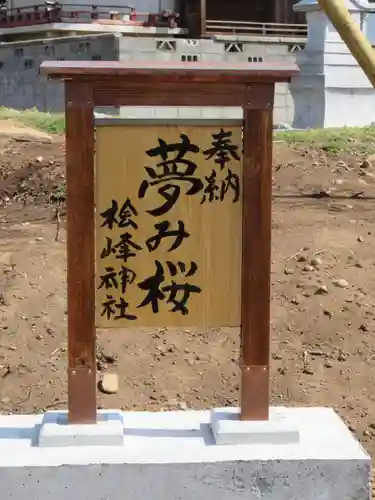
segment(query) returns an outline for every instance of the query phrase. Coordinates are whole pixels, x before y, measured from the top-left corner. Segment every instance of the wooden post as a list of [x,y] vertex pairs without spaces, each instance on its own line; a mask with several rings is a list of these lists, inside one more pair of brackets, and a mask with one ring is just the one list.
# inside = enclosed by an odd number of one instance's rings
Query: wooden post
[[270,345],[270,276],[271,254],[271,213],[272,179],[272,109],[252,109],[245,106],[244,116],[243,199],[242,240],[242,256],[241,359],[242,378],[241,391],[241,420],[267,420],[269,413],[269,367]]
[[96,421],[96,373],[95,290],[95,248],[94,205],[94,143],[93,90],[91,84],[76,82],[65,82],[66,100],[66,171],[67,193],[67,261],[68,303],[68,393],[69,423],[92,423]]

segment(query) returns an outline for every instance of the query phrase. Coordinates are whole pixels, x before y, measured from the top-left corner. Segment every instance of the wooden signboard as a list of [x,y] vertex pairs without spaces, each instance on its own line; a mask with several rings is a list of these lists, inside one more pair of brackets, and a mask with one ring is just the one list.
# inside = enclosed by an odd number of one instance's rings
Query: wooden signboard
[[96,128],[96,326],[101,328],[137,326],[196,326],[219,327],[240,325],[241,284],[242,154],[242,123],[180,122],[176,124],[131,122],[100,120]]
[[[210,326],[241,325],[241,419],[266,420],[269,412],[270,278],[271,248],[272,129],[274,87],[276,82],[286,82],[298,72],[296,65],[189,63],[144,63],[57,61],[42,63],[41,72],[65,82],[66,116],[68,341],[69,356],[68,377],[69,423],[91,423],[96,421],[96,326],[159,325],[168,326],[183,325]],[[182,125],[173,124],[98,126],[95,137],[93,112],[95,106],[234,106],[243,108],[242,127],[226,123]],[[216,151],[225,141],[227,153]]]

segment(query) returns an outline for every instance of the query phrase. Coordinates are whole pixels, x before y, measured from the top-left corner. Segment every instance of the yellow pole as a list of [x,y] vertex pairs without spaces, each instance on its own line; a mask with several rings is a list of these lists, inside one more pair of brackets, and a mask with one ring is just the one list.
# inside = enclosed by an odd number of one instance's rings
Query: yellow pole
[[336,29],[339,34],[358,63],[363,70],[374,87],[375,87],[375,51],[372,47],[367,39],[362,32],[359,26],[345,6],[344,0],[318,0],[320,6]]

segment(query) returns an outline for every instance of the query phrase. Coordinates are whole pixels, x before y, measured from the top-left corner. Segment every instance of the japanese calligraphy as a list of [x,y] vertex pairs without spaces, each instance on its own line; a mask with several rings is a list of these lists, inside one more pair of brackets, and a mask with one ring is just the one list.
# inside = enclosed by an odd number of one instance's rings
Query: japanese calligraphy
[[214,318],[215,326],[233,325],[240,316],[241,209],[242,150],[240,125],[227,127],[198,124],[194,125],[130,126],[106,128],[107,147],[110,160],[106,161],[100,141],[100,125],[97,130],[98,148],[102,153],[97,155],[96,164],[97,191],[96,196],[96,319],[98,327],[204,326]]
[[155,261],[156,270],[154,275],[147,278],[137,286],[142,289],[147,291],[146,297],[138,307],[151,306],[154,313],[159,313],[159,302],[164,300],[168,303],[174,304],[171,310],[173,312],[179,311],[183,315],[188,314],[187,301],[192,293],[200,293],[202,289],[197,286],[188,282],[186,278],[194,275],[198,268],[196,263],[192,261],[188,271],[184,262],[180,262],[176,265],[171,262],[167,261],[166,265],[172,277],[176,277],[179,271],[183,276],[182,282],[173,279],[165,285],[166,276],[162,265],[159,261]]
[[228,163],[233,160],[237,162],[241,160],[238,154],[238,146],[232,143],[232,132],[221,129],[218,133],[212,134],[212,143],[211,147],[203,152],[207,160],[214,159],[214,162],[220,166],[220,171],[227,170],[225,177],[218,178],[217,171],[213,168],[211,174],[205,177],[205,185],[202,198],[201,203],[219,201],[224,201],[229,190],[232,195],[232,202],[235,203],[239,201],[240,197],[240,179],[238,174],[234,172],[228,167]]
[[[192,161],[185,158],[187,153],[199,153],[199,147],[191,143],[187,135],[181,133],[181,143],[167,144],[164,140],[159,138],[159,146],[149,150],[145,153],[152,158],[160,156],[161,161],[155,167],[145,166],[146,171],[151,180],[144,180],[139,189],[139,198],[144,198],[150,186],[158,186],[158,192],[164,200],[164,203],[158,207],[146,211],[154,216],[160,216],[165,214],[170,211],[177,201],[181,193],[181,183],[187,183],[186,195],[193,196],[203,189],[203,183],[199,178],[194,176],[198,166]],[[174,154],[173,158],[168,157],[170,153]]]

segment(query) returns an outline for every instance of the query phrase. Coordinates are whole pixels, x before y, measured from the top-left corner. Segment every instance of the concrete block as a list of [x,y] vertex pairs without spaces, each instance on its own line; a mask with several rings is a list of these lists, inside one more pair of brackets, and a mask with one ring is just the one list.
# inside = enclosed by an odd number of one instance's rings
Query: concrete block
[[173,106],[163,106],[161,107],[155,107],[154,116],[157,119],[171,119],[178,118],[178,111],[177,107]]
[[190,119],[198,119],[202,118],[202,108],[200,107],[189,107],[185,106],[187,107],[181,107],[177,108],[178,116],[179,118]]
[[152,37],[124,37],[120,39],[119,46],[120,50],[139,52],[155,52],[157,44],[156,39]]
[[277,107],[286,107],[287,105],[287,101],[286,94],[283,94],[275,93],[274,100],[274,106]]
[[121,50],[121,51],[119,54],[119,60],[122,61],[134,61],[135,58],[137,54],[136,53],[123,50]]
[[276,44],[273,44],[270,43],[266,45],[266,54],[276,56],[283,56],[288,54],[288,44],[280,42]]
[[200,41],[200,45],[201,53],[224,54],[225,52],[225,44],[221,42],[215,42],[214,40],[210,39],[201,39]]
[[275,93],[278,94],[288,94],[289,92],[289,85],[288,83],[284,83],[280,82],[275,84]]
[[369,457],[333,410],[325,408],[277,408],[289,423],[299,429],[300,439],[298,443],[216,445],[211,430],[211,411],[147,412],[126,412],[122,414],[124,425],[123,446],[73,446],[40,448],[34,445],[37,428],[43,423],[43,415],[0,415],[0,475],[2,499],[29,500],[104,500],[140,500],[144,499],[163,500],[243,500],[370,500],[371,492],[370,484],[371,470]]
[[243,46],[243,52],[249,56],[256,57],[264,57],[266,53],[266,46],[265,44],[259,45],[261,44],[249,43],[244,43]]
[[212,410],[211,415],[211,425],[216,444],[221,445],[250,444],[260,444],[269,445],[290,444],[299,442],[299,431],[296,422],[288,420],[288,416],[283,409],[272,408],[270,412],[270,417],[268,421],[240,421],[240,408],[222,408]]
[[202,50],[202,47],[201,40],[180,39],[176,39],[176,52],[183,53],[199,54]]
[[200,55],[200,61],[203,62],[223,62],[225,59],[225,55],[227,54],[211,53],[203,53],[201,54]]
[[124,118],[150,119],[155,118],[155,107],[149,106],[139,106],[135,107],[129,106],[123,106],[121,107],[120,108],[120,116]]
[[123,420],[121,412],[114,412],[102,411],[98,413],[98,420],[96,424],[84,425],[68,425],[68,418],[67,412],[47,412],[44,416],[42,423],[39,430],[38,442],[38,446],[42,448],[47,447],[63,447],[67,446],[71,447],[88,446],[119,446],[123,444],[124,433],[123,428]]
[[243,113],[242,108],[232,107],[202,107],[202,118],[205,119],[243,119]]

